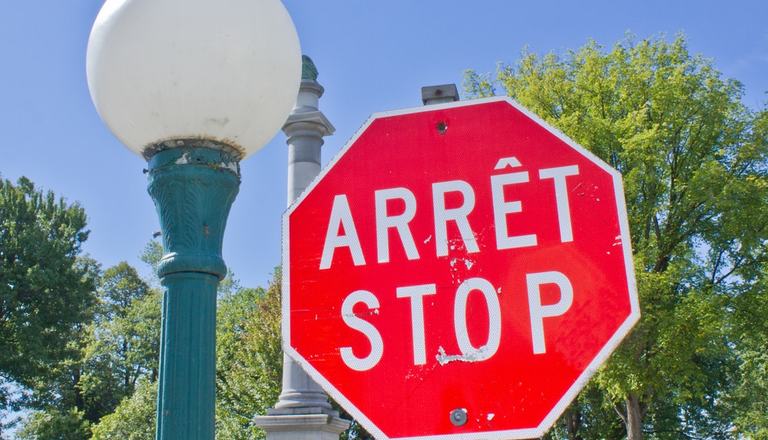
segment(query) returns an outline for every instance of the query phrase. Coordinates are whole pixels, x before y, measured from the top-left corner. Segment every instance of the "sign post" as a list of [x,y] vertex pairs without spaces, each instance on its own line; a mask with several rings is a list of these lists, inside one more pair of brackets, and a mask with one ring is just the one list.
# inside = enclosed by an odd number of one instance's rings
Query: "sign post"
[[284,308],[283,335],[286,352],[377,438],[511,439],[539,437],[546,432],[639,318],[627,218],[620,173],[506,97],[445,104],[374,115],[284,216]]

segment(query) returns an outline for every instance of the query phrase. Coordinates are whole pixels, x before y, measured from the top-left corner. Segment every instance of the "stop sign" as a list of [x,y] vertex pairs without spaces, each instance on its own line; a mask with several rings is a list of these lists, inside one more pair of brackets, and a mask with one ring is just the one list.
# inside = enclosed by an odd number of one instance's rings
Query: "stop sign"
[[627,218],[620,173],[508,98],[492,98],[374,115],[284,216],[284,343],[286,352],[363,426],[378,438],[502,439],[533,438],[544,434],[639,318]]

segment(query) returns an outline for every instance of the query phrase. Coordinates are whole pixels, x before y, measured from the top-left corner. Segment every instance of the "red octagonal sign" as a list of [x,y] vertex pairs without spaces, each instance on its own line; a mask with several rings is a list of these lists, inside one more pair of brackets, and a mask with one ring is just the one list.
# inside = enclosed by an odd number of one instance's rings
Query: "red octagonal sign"
[[288,354],[377,438],[510,439],[541,437],[639,318],[625,204],[620,173],[508,98],[492,98],[374,115],[284,216],[284,345]]

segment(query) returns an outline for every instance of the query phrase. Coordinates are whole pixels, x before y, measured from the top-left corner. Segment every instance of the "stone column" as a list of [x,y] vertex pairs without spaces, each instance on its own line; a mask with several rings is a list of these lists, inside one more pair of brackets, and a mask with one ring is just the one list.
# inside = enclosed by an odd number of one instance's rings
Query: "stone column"
[[[303,370],[300,366],[284,355],[281,396],[275,406],[267,411],[267,415],[255,417],[254,423],[266,431],[268,440],[337,440],[340,434],[348,428],[350,422],[340,418],[338,412],[332,409],[324,392]],[[325,90],[317,81],[318,72],[311,59],[304,55],[302,80],[296,106],[282,128],[288,138],[288,169],[287,200],[289,205],[304,191],[319,173],[321,169],[321,148],[324,142],[323,137],[333,134],[335,128],[319,109],[319,99]]]

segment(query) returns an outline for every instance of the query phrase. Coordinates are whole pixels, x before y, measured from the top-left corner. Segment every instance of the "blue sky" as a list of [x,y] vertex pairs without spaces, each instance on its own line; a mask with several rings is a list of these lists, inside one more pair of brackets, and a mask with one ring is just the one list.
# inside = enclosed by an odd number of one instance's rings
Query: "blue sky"
[[[523,47],[539,53],[577,48],[591,38],[608,47],[630,32],[639,38],[686,33],[691,51],[712,58],[725,77],[739,79],[745,86],[745,104],[756,109],[768,102],[768,27],[768,1],[581,1],[577,2],[490,0],[284,0],[299,33],[304,52],[315,60],[326,92],[320,106],[338,130],[325,141],[324,162],[333,156],[372,113],[420,105],[420,86],[454,82],[461,85],[463,70],[493,71],[498,62],[514,63]],[[145,161],[124,148],[101,123],[91,104],[86,83],[84,66],[87,37],[102,0],[59,0],[9,1],[0,2],[0,176],[14,181],[22,175],[86,208],[92,233],[84,250],[107,267],[125,259],[146,272],[137,258],[145,244],[159,228],[152,203],[146,192]],[[285,208],[285,138],[280,132],[266,148],[243,162],[243,184],[231,214],[224,247],[224,257],[245,286],[263,285],[280,259],[280,217]]]

